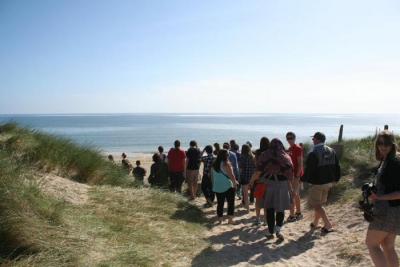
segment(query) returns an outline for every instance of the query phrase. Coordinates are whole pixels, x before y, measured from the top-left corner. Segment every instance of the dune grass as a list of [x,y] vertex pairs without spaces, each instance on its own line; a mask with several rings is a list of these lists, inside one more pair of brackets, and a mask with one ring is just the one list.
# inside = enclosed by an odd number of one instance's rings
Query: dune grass
[[[21,128],[13,124],[0,125],[0,264],[6,266],[166,266],[189,265],[192,257],[206,246],[203,236],[207,223],[200,209],[190,204],[181,196],[158,190],[130,186],[125,173],[118,168],[104,160],[102,155],[95,150],[78,146],[67,140],[27,129]],[[78,182],[92,184],[88,193],[88,200],[85,204],[76,205],[58,200],[42,192],[36,174],[49,172],[64,176]],[[84,186],[72,181],[73,186]]]
[[9,123],[0,126],[0,132],[3,137],[0,141],[0,145],[4,151],[19,162],[35,167],[46,172],[54,171],[59,175],[79,182],[91,184],[127,185],[129,181],[126,176],[126,173],[109,162],[94,148],[82,146],[76,144],[67,139],[47,134],[37,131],[19,127],[15,124]]

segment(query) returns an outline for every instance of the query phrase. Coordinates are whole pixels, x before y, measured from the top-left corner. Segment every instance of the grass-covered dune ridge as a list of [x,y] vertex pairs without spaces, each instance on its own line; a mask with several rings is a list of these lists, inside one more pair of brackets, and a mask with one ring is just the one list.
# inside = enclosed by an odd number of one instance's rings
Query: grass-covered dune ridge
[[16,124],[10,123],[0,126],[0,132],[2,137],[0,141],[3,150],[9,154],[9,156],[20,162],[47,172],[53,171],[60,175],[82,183],[95,184],[102,184],[121,185],[126,184],[127,180],[123,171],[109,162],[96,150],[90,147],[79,146],[67,139],[47,134],[37,131],[19,127]]
[[[128,178],[116,167],[103,160],[103,156],[90,148],[82,148],[64,139],[18,127],[12,124],[0,125],[0,265],[13,266],[176,266],[175,261],[179,259],[179,265],[188,265],[192,257],[207,245],[202,237],[206,228],[206,222],[200,209],[186,202],[183,197],[158,190],[132,187],[128,182]],[[64,181],[56,193],[61,195],[69,193],[67,188],[61,187],[66,183],[70,183],[69,188],[87,187],[87,202],[75,204],[46,193],[41,179],[46,176],[53,176]],[[93,184],[89,188],[85,183]]]

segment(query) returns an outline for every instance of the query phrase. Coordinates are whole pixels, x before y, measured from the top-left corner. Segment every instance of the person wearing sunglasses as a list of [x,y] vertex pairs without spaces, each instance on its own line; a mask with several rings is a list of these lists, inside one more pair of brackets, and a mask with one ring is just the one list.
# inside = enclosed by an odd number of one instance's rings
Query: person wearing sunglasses
[[321,218],[323,221],[324,225],[321,229],[321,233],[326,234],[334,230],[323,206],[327,202],[328,194],[333,185],[339,181],[341,174],[341,172],[338,158],[334,150],[325,144],[326,136],[320,132],[316,132],[312,137],[314,147],[312,151],[308,154],[305,167],[304,174],[301,181],[311,184],[309,191],[308,202],[310,206],[314,209],[314,219],[310,226],[312,229],[316,229]]
[[395,242],[396,236],[400,234],[400,157],[398,153],[394,135],[390,132],[386,130],[378,134],[375,146],[375,154],[376,158],[380,163],[377,171],[376,180],[377,193],[372,193],[371,199],[374,203],[373,218],[369,225],[366,237],[366,244],[368,248],[370,256],[375,266],[399,266],[399,262],[395,247]]
[[292,204],[290,210],[290,214],[288,218],[287,217],[287,222],[293,222],[297,220],[301,220],[303,217],[301,212],[300,199],[300,178],[303,174],[303,151],[302,147],[296,144],[296,136],[294,132],[288,132],[286,135],[286,139],[289,145],[288,153],[291,158],[293,165],[294,174],[294,178],[291,180],[292,184],[293,193],[292,197],[293,199]]

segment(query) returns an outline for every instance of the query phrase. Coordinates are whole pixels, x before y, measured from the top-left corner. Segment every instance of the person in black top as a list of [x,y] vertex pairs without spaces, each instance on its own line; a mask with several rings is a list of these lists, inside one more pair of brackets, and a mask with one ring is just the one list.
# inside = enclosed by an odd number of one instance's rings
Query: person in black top
[[151,165],[151,169],[150,174],[148,178],[148,181],[152,187],[159,187],[165,189],[167,189],[169,184],[169,177],[168,164],[164,161],[160,157],[159,153],[155,153],[152,158],[153,162],[155,162]]
[[201,152],[199,148],[197,146],[197,142],[195,141],[190,141],[190,147],[186,153],[187,160],[186,163],[186,181],[188,185],[188,188],[190,196],[190,200],[194,200],[196,198],[199,180],[199,171],[201,160]]
[[301,177],[301,181],[311,184],[309,191],[308,203],[314,210],[314,220],[310,225],[314,230],[318,225],[321,218],[325,224],[321,229],[322,233],[326,234],[333,231],[332,226],[327,216],[323,206],[327,201],[329,191],[339,180],[341,175],[341,171],[338,159],[334,150],[325,144],[326,137],[323,133],[319,132],[314,134],[313,139],[314,147],[307,157],[305,169],[303,177]]
[[141,184],[145,183],[144,182],[144,178],[146,175],[146,170],[140,166],[141,164],[140,160],[137,160],[136,162],[136,166],[133,170],[133,176],[135,177],[135,181],[139,182]]
[[377,193],[372,193],[371,198],[374,203],[373,212],[374,216],[372,221],[369,225],[366,238],[366,243],[372,260],[375,266],[399,266],[399,262],[395,247],[395,242],[396,236],[400,234],[400,157],[397,152],[397,148],[394,136],[390,131],[382,131],[377,137],[375,147],[375,151],[376,159],[380,161],[377,173],[377,182],[376,180]]

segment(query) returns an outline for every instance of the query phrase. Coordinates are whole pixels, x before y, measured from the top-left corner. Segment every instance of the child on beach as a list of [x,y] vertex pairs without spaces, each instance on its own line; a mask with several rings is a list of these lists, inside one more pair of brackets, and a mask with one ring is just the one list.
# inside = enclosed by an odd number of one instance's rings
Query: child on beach
[[137,160],[136,162],[136,166],[133,170],[133,176],[135,177],[135,181],[139,182],[141,184],[145,183],[144,182],[144,178],[146,175],[146,170],[140,166],[141,164],[140,160]]
[[168,182],[169,184],[168,177],[168,167],[167,163],[163,161],[158,153],[155,153],[152,157],[153,162],[154,162],[151,166],[150,174],[148,178],[148,181],[152,187],[167,188],[168,188]]
[[255,161],[252,151],[251,153],[251,148],[246,144],[242,146],[242,150],[241,155],[239,162],[240,176],[240,183],[242,187],[243,201],[242,201],[246,210],[249,211],[249,198],[248,193],[249,189],[249,185],[251,178],[254,173],[255,169]]

